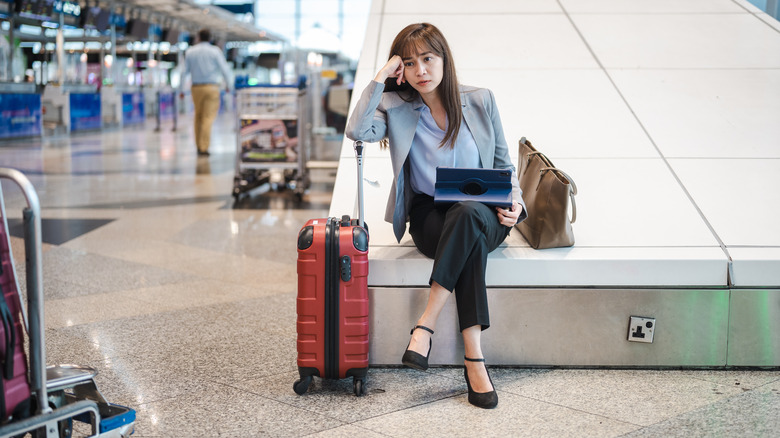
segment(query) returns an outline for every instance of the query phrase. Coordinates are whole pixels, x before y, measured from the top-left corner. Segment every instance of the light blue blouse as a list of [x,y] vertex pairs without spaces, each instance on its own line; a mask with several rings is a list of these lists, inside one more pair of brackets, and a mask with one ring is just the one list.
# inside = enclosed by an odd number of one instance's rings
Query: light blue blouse
[[440,148],[440,144],[446,132],[438,127],[427,105],[423,105],[420,110],[421,114],[416,129],[409,156],[410,164],[410,175],[411,187],[415,193],[424,193],[430,196],[434,195],[436,175],[436,167],[446,167],[477,168],[481,167],[479,152],[474,138],[465,122],[461,121],[460,129],[455,148],[451,148],[449,143]]

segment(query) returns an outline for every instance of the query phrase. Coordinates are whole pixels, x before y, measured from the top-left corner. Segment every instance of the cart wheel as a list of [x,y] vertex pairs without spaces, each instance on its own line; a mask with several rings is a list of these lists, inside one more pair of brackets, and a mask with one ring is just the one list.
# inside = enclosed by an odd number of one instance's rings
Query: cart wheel
[[359,397],[365,395],[366,393],[365,383],[364,380],[354,378],[353,385],[354,394]]
[[310,375],[296,381],[293,386],[295,393],[299,395],[303,395],[307,391],[312,379]]

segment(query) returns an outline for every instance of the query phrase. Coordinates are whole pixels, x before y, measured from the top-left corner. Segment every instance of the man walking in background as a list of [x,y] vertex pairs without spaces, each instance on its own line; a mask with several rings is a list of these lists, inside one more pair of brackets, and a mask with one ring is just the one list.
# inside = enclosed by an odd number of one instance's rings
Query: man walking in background
[[230,93],[230,85],[231,81],[229,68],[221,49],[210,43],[211,35],[210,30],[203,29],[198,32],[199,43],[189,48],[186,52],[183,71],[181,79],[183,84],[187,74],[191,74],[191,92],[194,105],[195,115],[194,126],[196,143],[199,156],[208,156],[211,136],[211,128],[220,108],[220,89],[218,83],[220,75],[225,79],[225,91]]

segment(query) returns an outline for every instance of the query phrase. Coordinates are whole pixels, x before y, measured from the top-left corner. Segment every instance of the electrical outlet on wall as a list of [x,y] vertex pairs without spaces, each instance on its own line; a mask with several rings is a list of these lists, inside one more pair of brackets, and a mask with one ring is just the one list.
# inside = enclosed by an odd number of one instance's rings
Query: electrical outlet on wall
[[652,343],[655,329],[656,322],[655,318],[631,316],[628,333],[628,341],[648,343]]

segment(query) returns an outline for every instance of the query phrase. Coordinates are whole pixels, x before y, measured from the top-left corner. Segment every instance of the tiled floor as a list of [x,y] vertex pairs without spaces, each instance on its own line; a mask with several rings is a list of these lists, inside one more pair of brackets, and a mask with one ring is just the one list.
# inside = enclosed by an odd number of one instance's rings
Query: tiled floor
[[[37,187],[45,221],[43,257],[48,363],[80,363],[97,368],[99,386],[108,400],[134,408],[138,415],[135,437],[365,436],[638,436],[776,436],[780,426],[780,370],[638,370],[493,368],[492,373],[501,401],[495,411],[483,411],[469,406],[461,368],[433,368],[424,373],[400,368],[371,368],[366,397],[354,398],[350,381],[332,382],[316,381],[305,396],[296,396],[291,387],[297,376],[295,345],[296,235],[308,218],[328,215],[333,176],[321,173],[302,204],[289,193],[267,192],[235,206],[231,197],[235,136],[231,113],[217,120],[211,158],[197,158],[186,118],[180,131],[154,133],[151,126],[34,141],[0,143],[0,166],[21,169]],[[593,156],[640,162],[663,154],[727,245],[735,245],[734,257],[760,261],[759,249],[769,267],[754,272],[772,279],[779,243],[761,234],[760,227],[773,227],[773,222],[739,229],[733,226],[750,207],[762,209],[753,216],[764,222],[777,203],[761,202],[760,194],[728,196],[730,207],[724,214],[717,194],[730,190],[729,180],[716,177],[728,171],[734,179],[778,180],[776,130],[777,98],[779,58],[763,58],[750,49],[743,52],[739,66],[758,64],[760,68],[734,68],[733,59],[680,46],[666,51],[646,44],[661,15],[677,13],[660,41],[666,48],[698,29],[714,46],[741,53],[720,30],[725,28],[761,38],[778,28],[743,26],[748,17],[735,13],[733,1],[502,1],[490,2],[490,13],[512,12],[527,33],[523,62],[516,63],[520,92],[506,85],[514,73],[495,71],[489,84],[505,104],[520,96],[535,103],[534,107],[518,107],[517,118],[549,142],[562,163],[573,169],[586,159],[572,139],[583,139]],[[473,56],[463,73],[464,83],[480,79],[487,64],[507,50],[517,21],[505,17],[494,48]],[[429,2],[388,1],[387,34],[411,17],[394,15]],[[567,7],[616,84],[611,85],[560,10]],[[20,219],[23,202],[18,189],[2,183],[8,216]],[[680,245],[710,245],[712,236],[694,231],[680,233]],[[605,234],[583,214],[580,235],[585,242]],[[651,142],[614,90],[619,88],[655,142]],[[457,42],[461,16],[442,20]],[[544,112],[557,111],[572,129],[561,130]],[[646,173],[667,171],[652,161],[636,167]],[[451,8],[463,11],[476,7],[475,1],[456,0]],[[17,260],[23,260],[24,250],[20,237],[11,238]],[[719,130],[687,142],[685,137],[715,125]],[[727,171],[723,157],[747,159]],[[630,245],[646,245],[651,236],[636,234]],[[607,30],[624,29],[626,40],[611,39]],[[555,101],[563,95],[575,106],[556,109]],[[721,103],[702,104],[716,89]],[[507,137],[522,136],[517,126],[507,126]],[[696,217],[686,204],[675,214]],[[361,59],[362,75],[375,67]],[[588,127],[604,136],[581,136]],[[747,139],[739,148],[730,147],[736,138]],[[380,1],[369,18],[377,23]],[[729,123],[710,123],[719,116]],[[594,178],[591,187],[605,182]]]

